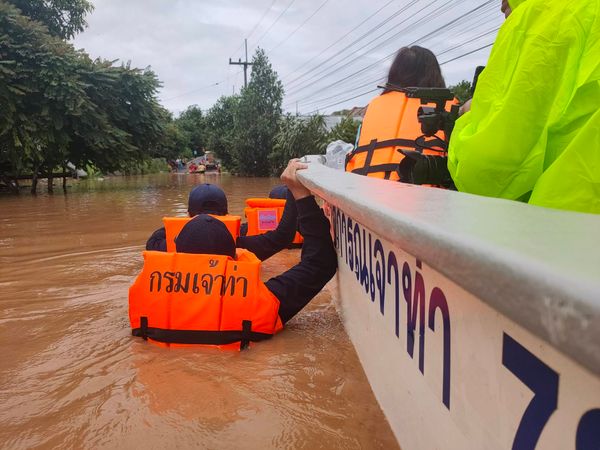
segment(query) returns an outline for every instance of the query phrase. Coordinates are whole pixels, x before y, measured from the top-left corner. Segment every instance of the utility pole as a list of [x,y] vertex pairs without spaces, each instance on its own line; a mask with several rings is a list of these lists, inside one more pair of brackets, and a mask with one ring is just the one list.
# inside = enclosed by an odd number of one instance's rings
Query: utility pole
[[230,57],[229,60],[229,64],[232,65],[243,65],[244,67],[244,86],[246,89],[247,85],[247,70],[248,66],[252,66],[254,64],[249,62],[248,61],[247,39],[245,39],[245,61],[242,61],[240,57],[237,62],[233,61],[233,63]]

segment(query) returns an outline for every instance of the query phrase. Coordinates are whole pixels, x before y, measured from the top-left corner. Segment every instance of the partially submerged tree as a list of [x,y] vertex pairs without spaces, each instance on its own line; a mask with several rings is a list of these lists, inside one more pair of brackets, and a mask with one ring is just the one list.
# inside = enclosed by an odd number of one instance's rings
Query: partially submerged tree
[[225,168],[236,173],[238,166],[235,153],[233,150],[236,143],[234,122],[240,99],[240,96],[222,96],[208,112],[205,119],[206,141],[206,149],[214,152],[221,161]]
[[187,108],[176,120],[177,127],[178,127],[185,140],[185,145],[194,156],[201,156],[204,154],[204,150],[206,143],[206,131],[205,118],[201,110],[198,106],[194,105]]
[[242,90],[234,121],[235,131],[235,144],[233,151],[237,164],[237,170],[241,175],[258,176],[265,176],[270,173],[268,157],[272,150],[282,112],[283,86],[276,73],[272,68],[263,49],[257,49],[252,61],[253,62],[251,79],[246,88]]
[[45,26],[22,15],[20,10],[0,0],[0,176],[5,184],[18,191],[18,177],[24,172],[29,172],[33,178],[32,191],[36,191],[37,177],[49,176],[49,190],[52,190],[52,174],[55,168],[64,168],[68,160],[81,167],[90,163],[104,171],[122,169],[146,159],[164,132],[166,112],[155,100],[159,82],[153,71],[133,69],[127,65],[116,66],[110,61],[92,61],[83,51],[77,51],[62,39],[49,34]]

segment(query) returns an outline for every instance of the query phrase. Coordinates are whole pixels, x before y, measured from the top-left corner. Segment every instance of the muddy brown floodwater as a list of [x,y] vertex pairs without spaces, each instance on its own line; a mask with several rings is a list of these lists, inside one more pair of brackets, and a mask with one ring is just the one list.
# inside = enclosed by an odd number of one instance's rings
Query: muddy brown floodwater
[[[231,213],[242,215],[245,197],[266,195],[278,179],[248,179],[214,175],[165,175],[113,178],[78,183],[71,188],[68,195],[0,196],[0,449],[48,448],[133,449],[205,448],[210,449],[319,449],[397,448],[396,441],[376,401],[335,308],[334,281],[276,337],[241,353],[210,348],[163,349],[131,336],[127,313],[127,290],[142,266],[141,250],[151,232],[160,227],[162,215],[185,215],[189,187],[199,182],[218,182],[228,194]],[[263,278],[268,278],[297,263],[299,250],[286,250],[263,264]]]

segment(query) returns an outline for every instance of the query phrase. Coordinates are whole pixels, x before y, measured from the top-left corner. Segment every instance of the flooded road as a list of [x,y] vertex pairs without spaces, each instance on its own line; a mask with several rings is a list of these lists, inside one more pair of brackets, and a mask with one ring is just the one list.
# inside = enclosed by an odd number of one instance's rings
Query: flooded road
[[[0,196],[0,416],[0,449],[45,448],[96,448],[318,449],[398,448],[394,437],[372,393],[353,348],[336,313],[333,282],[277,336],[242,353],[208,348],[166,350],[131,337],[127,314],[127,291],[142,265],[141,251],[151,232],[160,227],[162,215],[186,215],[189,187],[202,182],[219,183],[228,194],[230,213],[242,215],[245,197],[265,196],[278,179],[248,179],[214,175],[166,175],[114,178],[84,182],[73,187],[68,195]],[[299,250],[286,250],[262,264],[264,280],[285,270],[299,259]]]

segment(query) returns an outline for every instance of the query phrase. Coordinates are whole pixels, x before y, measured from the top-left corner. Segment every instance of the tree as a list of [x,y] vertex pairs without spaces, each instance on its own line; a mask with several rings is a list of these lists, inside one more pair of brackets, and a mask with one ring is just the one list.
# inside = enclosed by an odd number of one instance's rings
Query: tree
[[164,158],[168,161],[173,161],[179,158],[189,158],[193,156],[189,147],[189,139],[183,131],[176,121],[174,121],[170,113],[166,114],[164,132],[162,138],[157,144],[156,149],[153,153],[153,157],[159,157]]
[[233,149],[237,170],[241,175],[254,176],[265,176],[269,174],[269,164],[268,157],[272,150],[282,112],[281,108],[283,93],[282,83],[272,68],[263,49],[257,49],[252,61],[253,62],[251,79],[247,87],[242,90],[234,121],[235,133],[235,145]]
[[180,131],[184,136],[186,140],[186,147],[196,156],[201,156],[204,154],[204,150],[206,138],[205,121],[202,111],[198,106],[194,105],[187,108],[176,120],[176,124]]
[[472,89],[471,82],[464,80],[448,88],[453,92],[455,96],[459,101],[462,104],[471,98],[472,98],[472,92],[471,94]]
[[51,191],[53,169],[62,168],[70,161],[81,167],[90,163],[104,171],[118,170],[137,164],[149,157],[153,148],[163,135],[166,112],[156,101],[156,92],[160,84],[155,74],[149,69],[141,70],[132,68],[128,65],[115,66],[111,61],[91,60],[88,55],[62,40],[49,34],[47,28],[23,15],[10,4],[0,0],[0,179],[14,190],[18,190],[18,176],[24,172],[32,173],[32,191],[35,192],[38,176],[47,174]]
[[350,116],[346,116],[331,130],[328,137],[330,142],[338,140],[353,144],[355,143],[357,135],[360,122],[356,121]]
[[309,154],[324,154],[328,140],[328,135],[323,117],[319,115],[312,116],[307,119],[287,114],[282,120],[277,134],[275,138],[275,143],[272,151],[269,156],[272,175],[279,175],[284,169],[290,159],[299,157]]
[[237,166],[233,151],[235,144],[234,122],[240,98],[237,96],[222,96],[208,112],[205,119],[206,141],[206,149],[214,152],[221,161],[225,168],[231,171],[237,172]]
[[66,39],[71,39],[78,33],[84,30],[87,25],[85,21],[85,16],[93,10],[93,5],[87,0],[5,0],[21,10],[22,14],[45,25],[51,35]]

